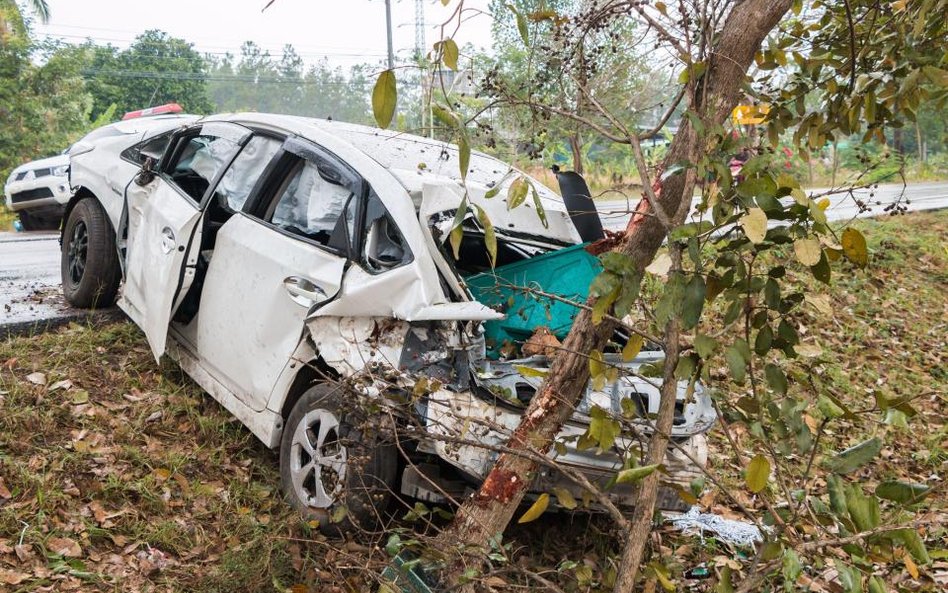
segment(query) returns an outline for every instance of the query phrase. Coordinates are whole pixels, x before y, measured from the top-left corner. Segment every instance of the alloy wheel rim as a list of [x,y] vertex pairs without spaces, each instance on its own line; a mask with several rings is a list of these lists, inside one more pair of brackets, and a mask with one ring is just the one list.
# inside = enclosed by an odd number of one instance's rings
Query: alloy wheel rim
[[69,244],[68,255],[68,266],[70,279],[74,284],[78,284],[82,279],[85,269],[88,250],[88,234],[86,224],[80,219],[73,228],[72,236]]
[[343,487],[347,466],[347,451],[340,441],[339,431],[340,423],[337,417],[330,411],[322,409],[308,411],[295,428],[291,444],[290,457],[290,469],[293,487],[297,497],[309,507],[327,509],[335,502]]

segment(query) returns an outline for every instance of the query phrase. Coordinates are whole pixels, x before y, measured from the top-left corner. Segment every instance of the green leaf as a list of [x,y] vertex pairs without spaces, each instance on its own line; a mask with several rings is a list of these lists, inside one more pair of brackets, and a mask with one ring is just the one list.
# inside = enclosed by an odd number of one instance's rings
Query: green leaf
[[337,505],[333,510],[330,516],[330,522],[336,524],[341,523],[345,519],[348,514],[348,508],[344,505]]
[[772,278],[768,278],[765,284],[764,289],[765,304],[772,310],[779,310],[781,305],[781,290],[778,282]]
[[831,276],[831,268],[825,250],[821,255],[820,261],[815,265],[810,267],[811,272],[817,280],[825,284],[830,284]]
[[471,155],[471,149],[468,137],[466,131],[462,127],[458,145],[459,153],[459,168],[461,179],[465,181],[469,170]]
[[881,578],[876,575],[871,575],[868,582],[868,593],[888,593],[887,587],[884,583]]
[[455,259],[459,259],[459,251],[461,242],[463,238],[463,229],[462,224],[468,210],[468,206],[467,195],[465,194],[456,212],[455,217],[452,223],[452,228],[450,234],[450,241]]
[[900,481],[886,481],[881,483],[876,487],[875,494],[881,498],[902,504],[912,502],[913,504],[925,498],[930,489],[927,485]]
[[874,497],[866,496],[862,491],[861,486],[857,484],[847,485],[844,489],[846,493],[846,505],[851,519],[856,528],[860,531],[864,531],[876,528],[880,523],[880,511],[878,500]]
[[610,449],[614,444],[616,439],[621,433],[621,428],[620,424],[599,406],[593,406],[589,413],[590,417],[590,422],[587,433],[600,450],[604,451]]
[[725,358],[730,370],[732,379],[738,383],[742,383],[746,375],[746,360],[738,347],[731,345],[725,352]]
[[525,377],[545,377],[549,374],[549,370],[539,369],[522,365],[514,365],[514,369],[520,374]]
[[545,228],[549,228],[549,225],[546,214],[539,195],[535,188],[531,182],[530,188],[534,204],[538,217]]
[[781,369],[776,365],[772,363],[765,364],[765,375],[768,384],[773,391],[779,395],[784,395],[787,393],[788,383],[785,375]]
[[558,504],[568,510],[573,510],[578,506],[576,501],[570,491],[565,488],[556,487],[552,489],[557,498]]
[[757,207],[748,209],[747,213],[740,218],[740,224],[748,238],[752,242],[756,244],[763,242],[767,229],[767,217],[763,210]]
[[782,560],[782,574],[786,583],[794,583],[802,573],[803,567],[797,554],[792,549],[788,548],[784,550]]
[[737,185],[736,190],[741,197],[750,198],[758,196],[775,197],[778,188],[775,181],[768,175],[762,175],[757,177],[749,177]]
[[459,51],[457,43],[452,39],[449,38],[442,43],[443,56],[442,58],[445,65],[453,71],[457,71],[458,67]]
[[827,220],[824,209],[814,200],[808,200],[808,208],[811,216],[815,222],[823,225],[827,225]]
[[543,492],[534,503],[518,520],[518,524],[522,524],[534,521],[544,513],[548,507],[549,503],[549,494]]
[[655,309],[655,314],[657,322],[663,326],[680,314],[685,290],[685,284],[683,275],[678,272],[671,273],[665,285],[663,293]]
[[773,332],[769,324],[763,326],[758,332],[755,341],[754,350],[758,355],[763,356],[769,352],[773,341]]
[[494,226],[486,212],[479,206],[475,206],[479,223],[480,223],[484,231],[485,244],[489,257],[491,269],[495,267],[497,254],[497,240]]
[[397,102],[397,89],[395,73],[391,70],[385,70],[379,76],[373,89],[372,100],[373,112],[376,122],[380,128],[387,129],[390,125],[394,116]]
[[826,478],[828,492],[830,503],[830,507],[838,517],[844,517],[848,516],[848,508],[846,498],[846,491],[845,484],[839,476],[830,473]]
[[882,441],[877,437],[873,437],[853,447],[841,452],[829,460],[826,464],[828,469],[834,473],[845,474],[850,473],[875,458],[881,450],[882,446]]
[[507,3],[507,8],[513,12],[516,18],[517,28],[524,45],[529,47],[530,43],[529,38],[529,32],[527,19],[525,17],[513,4]]
[[652,465],[640,466],[622,470],[617,474],[616,483],[625,483],[638,481],[653,473],[659,466],[659,464],[654,464]]
[[835,563],[839,580],[843,587],[845,593],[861,593],[861,572],[856,568],[842,562],[837,559]]
[[521,176],[516,179],[509,187],[507,197],[507,209],[511,210],[523,204],[526,199],[529,189],[529,185],[525,177]]
[[621,288],[621,287],[618,283],[611,292],[598,298],[593,305],[591,313],[592,315],[592,323],[595,325],[599,325],[605,315],[607,315],[614,302],[618,298]]
[[387,541],[385,548],[386,552],[391,556],[396,556],[402,547],[402,543],[399,534],[392,534]]
[[911,528],[906,528],[895,531],[890,534],[891,538],[902,543],[914,559],[920,563],[927,564],[931,564],[931,558],[924,543],[916,530]]
[[808,266],[813,266],[819,263],[822,253],[822,251],[819,240],[807,238],[794,241],[793,246],[796,257],[801,264]]
[[608,367],[605,363],[601,352],[597,350],[593,350],[590,354],[588,361],[590,371],[591,385],[594,390],[602,390],[605,384],[606,372]]
[[639,354],[644,343],[644,339],[641,335],[633,334],[629,338],[621,353],[623,362],[629,362],[635,359]]
[[764,456],[758,453],[749,463],[746,472],[745,478],[748,489],[753,493],[757,493],[765,488],[769,479],[771,471],[770,461]]
[[682,327],[686,330],[693,328],[698,324],[702,313],[706,294],[706,285],[703,277],[698,274],[694,274],[688,282],[684,290],[684,295],[682,305]]
[[709,359],[711,356],[718,347],[718,343],[715,339],[700,333],[698,333],[695,338],[694,343],[695,349],[702,359]]
[[867,244],[865,238],[860,231],[854,228],[847,228],[842,232],[841,242],[845,256],[852,262],[859,267],[865,267],[868,263],[868,255]]
[[821,394],[818,399],[817,407],[822,414],[826,419],[834,419],[845,415],[845,410],[830,398]]

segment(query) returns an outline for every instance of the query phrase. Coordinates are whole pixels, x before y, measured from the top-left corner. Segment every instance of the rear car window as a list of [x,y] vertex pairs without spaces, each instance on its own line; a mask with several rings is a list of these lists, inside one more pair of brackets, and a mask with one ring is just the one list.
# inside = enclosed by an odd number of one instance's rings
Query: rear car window
[[302,236],[324,245],[329,245],[330,239],[350,197],[359,192],[359,187],[331,170],[323,170],[328,164],[301,160],[289,177],[275,204],[270,220],[272,224],[290,233]]

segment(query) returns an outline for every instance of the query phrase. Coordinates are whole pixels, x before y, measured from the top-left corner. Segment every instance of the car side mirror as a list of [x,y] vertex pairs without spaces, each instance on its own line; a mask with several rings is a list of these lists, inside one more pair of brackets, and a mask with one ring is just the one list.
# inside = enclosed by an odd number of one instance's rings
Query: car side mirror
[[155,174],[153,170],[155,162],[152,157],[146,157],[146,158],[140,170],[133,180],[139,186],[145,186],[151,183],[155,179]]

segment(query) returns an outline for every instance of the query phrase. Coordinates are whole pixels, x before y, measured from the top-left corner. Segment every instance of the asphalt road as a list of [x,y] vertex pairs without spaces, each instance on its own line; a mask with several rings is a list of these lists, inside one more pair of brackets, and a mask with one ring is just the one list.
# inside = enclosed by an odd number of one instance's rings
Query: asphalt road
[[[831,203],[825,211],[829,221],[846,221],[856,218],[880,216],[887,214],[885,207],[892,204],[898,204],[905,207],[908,212],[948,208],[948,182],[912,184],[907,186],[891,184],[879,185],[877,189],[856,190],[852,196],[845,194],[828,195]],[[629,214],[637,203],[637,199],[632,199],[630,204],[623,200],[597,201],[604,227],[610,230],[617,231],[624,229],[628,221]],[[830,188],[807,189],[808,194],[814,197],[827,193]],[[872,204],[868,212],[861,212],[856,203],[857,199]],[[693,206],[698,203],[697,198]]]
[[[60,281],[60,258],[58,232],[0,232],[0,340],[9,335],[43,330],[49,327],[89,317],[89,313],[69,307],[62,296]],[[103,313],[109,316],[116,315],[115,310],[108,310]]]
[[[0,339],[9,334],[35,330],[87,316],[86,312],[72,309],[65,304],[60,289],[60,262],[58,233],[42,232],[0,232]],[[861,214],[852,196],[830,196],[831,203],[826,212],[828,220],[843,221],[858,217],[883,216],[885,206],[895,203],[905,206],[908,211],[915,211],[948,208],[948,183],[922,183],[905,187],[898,185],[882,185],[869,197],[869,189],[856,192],[856,198],[873,203],[870,211]],[[628,204],[624,201],[597,201],[605,227],[611,230],[622,230],[627,223],[629,214],[636,204],[634,199]],[[825,189],[808,190],[809,195],[820,195]],[[105,315],[115,315],[114,310]]]

